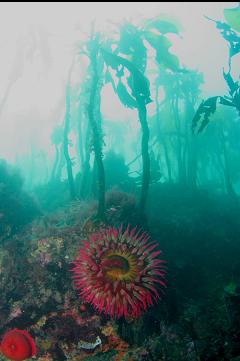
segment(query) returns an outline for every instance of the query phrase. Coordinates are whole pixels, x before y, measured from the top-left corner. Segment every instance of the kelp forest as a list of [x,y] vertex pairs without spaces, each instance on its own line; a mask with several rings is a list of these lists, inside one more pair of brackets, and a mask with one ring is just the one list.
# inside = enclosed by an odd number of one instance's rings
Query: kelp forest
[[[177,17],[162,12],[159,2],[159,13],[136,20],[126,17],[120,21],[110,20],[100,27],[96,19],[89,19],[88,25],[69,52],[64,77],[42,95],[36,86],[27,90],[36,96],[38,105],[48,99],[52,106],[46,118],[33,110],[15,110],[11,97],[24,90],[24,72],[35,80],[31,66],[35,62],[43,63],[45,70],[39,75],[46,79],[53,70],[49,37],[44,28],[33,26],[27,37],[17,44],[3,80],[0,95],[0,114],[3,144],[12,150],[17,148],[14,160],[0,153],[0,360],[77,361],[240,361],[240,123],[240,3],[226,3],[220,20],[209,15],[207,4],[201,21],[208,26],[225,52],[218,60],[221,68],[216,74],[216,64],[207,60],[211,49],[210,39],[201,51],[210,73],[215,72],[221,85],[219,92],[203,91],[207,76],[197,67],[188,67],[181,51],[181,41],[185,38],[184,25]],[[6,140],[5,134],[11,117],[21,120],[13,128],[13,136]],[[24,144],[22,134],[30,134],[30,140]],[[66,41],[54,34],[56,44]],[[32,103],[29,95],[27,109]],[[59,93],[53,93],[59,85]]]

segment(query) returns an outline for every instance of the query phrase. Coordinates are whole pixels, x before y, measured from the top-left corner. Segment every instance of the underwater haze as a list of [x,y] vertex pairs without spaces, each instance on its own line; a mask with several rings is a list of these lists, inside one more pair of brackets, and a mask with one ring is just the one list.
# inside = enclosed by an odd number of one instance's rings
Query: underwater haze
[[240,361],[240,49],[240,2],[59,2],[13,3],[1,2],[0,7],[0,341],[0,360],[77,361]]

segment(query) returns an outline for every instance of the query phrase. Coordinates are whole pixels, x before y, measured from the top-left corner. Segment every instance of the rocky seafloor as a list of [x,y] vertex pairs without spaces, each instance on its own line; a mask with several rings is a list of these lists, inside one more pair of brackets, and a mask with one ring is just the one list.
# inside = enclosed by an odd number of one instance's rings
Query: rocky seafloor
[[[70,271],[72,262],[75,258],[81,241],[98,226],[90,219],[96,209],[96,203],[76,201],[50,214],[39,217],[20,231],[2,241],[0,245],[0,339],[6,331],[13,328],[26,329],[34,337],[38,351],[35,360],[70,360],[155,361],[240,361],[240,291],[239,287],[240,265],[240,222],[239,213],[240,207],[238,201],[220,195],[214,196],[204,191],[194,191],[178,187],[157,185],[150,190],[147,213],[148,223],[148,231],[152,237],[157,240],[168,265],[166,291],[161,301],[136,320],[115,320],[97,313],[92,307],[81,300],[73,286]],[[131,222],[131,215],[136,203],[133,195],[115,191],[107,200],[107,221],[113,225]],[[93,344],[92,349],[86,349],[85,344]],[[93,347],[97,339],[101,342]],[[2,355],[0,360],[7,360]]]

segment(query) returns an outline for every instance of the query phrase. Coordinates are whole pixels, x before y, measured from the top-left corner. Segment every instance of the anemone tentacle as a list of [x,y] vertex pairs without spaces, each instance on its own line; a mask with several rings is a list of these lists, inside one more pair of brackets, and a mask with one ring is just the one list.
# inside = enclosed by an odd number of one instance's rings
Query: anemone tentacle
[[150,240],[149,235],[136,227],[132,228],[128,225],[124,232],[122,226],[118,229],[111,227],[105,228],[91,234],[88,240],[84,240],[80,248],[78,256],[73,263],[72,276],[74,284],[79,293],[80,297],[86,302],[90,303],[98,312],[118,318],[123,317],[138,317],[151,306],[159,301],[162,292],[166,285],[165,278],[166,272],[164,260],[158,258],[162,252],[158,249],[158,242]]

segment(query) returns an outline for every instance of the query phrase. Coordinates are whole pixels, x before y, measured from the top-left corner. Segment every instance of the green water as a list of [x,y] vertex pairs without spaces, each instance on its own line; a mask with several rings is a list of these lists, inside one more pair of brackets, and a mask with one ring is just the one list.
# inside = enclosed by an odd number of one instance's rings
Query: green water
[[157,361],[238,361],[240,357],[240,241],[240,61],[240,8],[238,3],[165,3],[68,3],[0,4],[0,128],[0,360],[16,360],[61,361],[68,360]]

